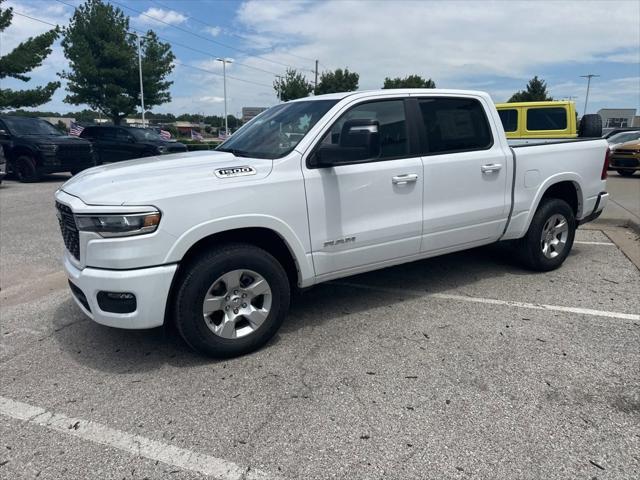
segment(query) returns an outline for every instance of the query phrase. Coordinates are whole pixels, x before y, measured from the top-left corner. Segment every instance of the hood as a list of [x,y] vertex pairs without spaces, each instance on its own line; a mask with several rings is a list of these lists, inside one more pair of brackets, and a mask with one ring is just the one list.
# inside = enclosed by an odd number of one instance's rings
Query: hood
[[[90,168],[73,177],[60,188],[64,191],[79,198],[85,203],[91,205],[153,205],[155,201],[181,195],[203,191],[209,191],[213,188],[223,188],[263,179],[271,172],[273,161],[266,159],[239,158],[228,152],[200,151],[149,157]],[[248,166],[256,172],[249,175],[220,177],[216,173],[216,169]]]
[[634,140],[628,142],[620,143],[612,145],[612,148],[615,148],[615,150],[636,150],[640,149],[640,140]]
[[41,144],[66,145],[88,145],[91,143],[84,139],[78,137],[72,136],[68,136],[60,135],[62,136],[52,135],[26,135],[24,136],[19,136],[18,138],[32,143]]

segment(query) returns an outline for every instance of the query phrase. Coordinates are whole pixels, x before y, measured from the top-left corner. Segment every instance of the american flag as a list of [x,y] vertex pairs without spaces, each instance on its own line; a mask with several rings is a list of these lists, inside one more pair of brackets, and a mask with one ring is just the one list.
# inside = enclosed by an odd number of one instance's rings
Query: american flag
[[72,122],[70,127],[69,134],[69,135],[74,136],[80,136],[80,135],[84,129],[82,126],[74,122]]
[[166,140],[170,140],[171,138],[171,133],[168,131],[160,129],[159,134],[162,139]]
[[202,135],[198,132],[193,130],[191,130],[191,139],[194,140],[203,141],[204,139]]

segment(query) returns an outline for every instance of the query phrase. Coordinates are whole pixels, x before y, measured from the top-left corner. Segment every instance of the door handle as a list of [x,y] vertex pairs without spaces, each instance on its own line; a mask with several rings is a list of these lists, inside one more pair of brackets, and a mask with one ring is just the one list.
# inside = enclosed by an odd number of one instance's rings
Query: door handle
[[400,185],[405,185],[409,183],[413,183],[417,181],[418,179],[418,175],[416,174],[405,174],[401,175],[393,176],[392,179],[393,184]]
[[499,171],[502,167],[502,165],[500,164],[486,164],[481,166],[481,169],[482,173],[487,174],[495,173]]

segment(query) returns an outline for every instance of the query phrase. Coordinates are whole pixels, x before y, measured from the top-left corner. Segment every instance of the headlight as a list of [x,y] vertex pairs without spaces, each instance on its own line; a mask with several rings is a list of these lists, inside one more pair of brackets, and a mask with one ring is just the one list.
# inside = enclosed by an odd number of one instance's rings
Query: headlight
[[157,211],[141,213],[116,215],[118,214],[90,215],[75,215],[76,224],[79,231],[92,232],[97,233],[103,237],[118,237],[131,236],[151,233],[155,231],[160,223],[161,214]]
[[43,144],[38,146],[39,150],[40,150],[47,153],[54,153],[58,150],[58,145],[54,144]]

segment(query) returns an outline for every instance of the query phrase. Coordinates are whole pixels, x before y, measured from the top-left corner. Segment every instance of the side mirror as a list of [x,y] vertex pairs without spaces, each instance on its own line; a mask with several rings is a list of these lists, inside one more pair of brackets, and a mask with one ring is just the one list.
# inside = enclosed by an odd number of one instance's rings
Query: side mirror
[[10,136],[6,130],[2,129],[0,129],[0,139],[8,139]]
[[345,122],[342,127],[338,144],[322,144],[315,153],[314,164],[318,167],[326,167],[377,158],[380,153],[379,122],[375,120],[363,119],[353,119]]

